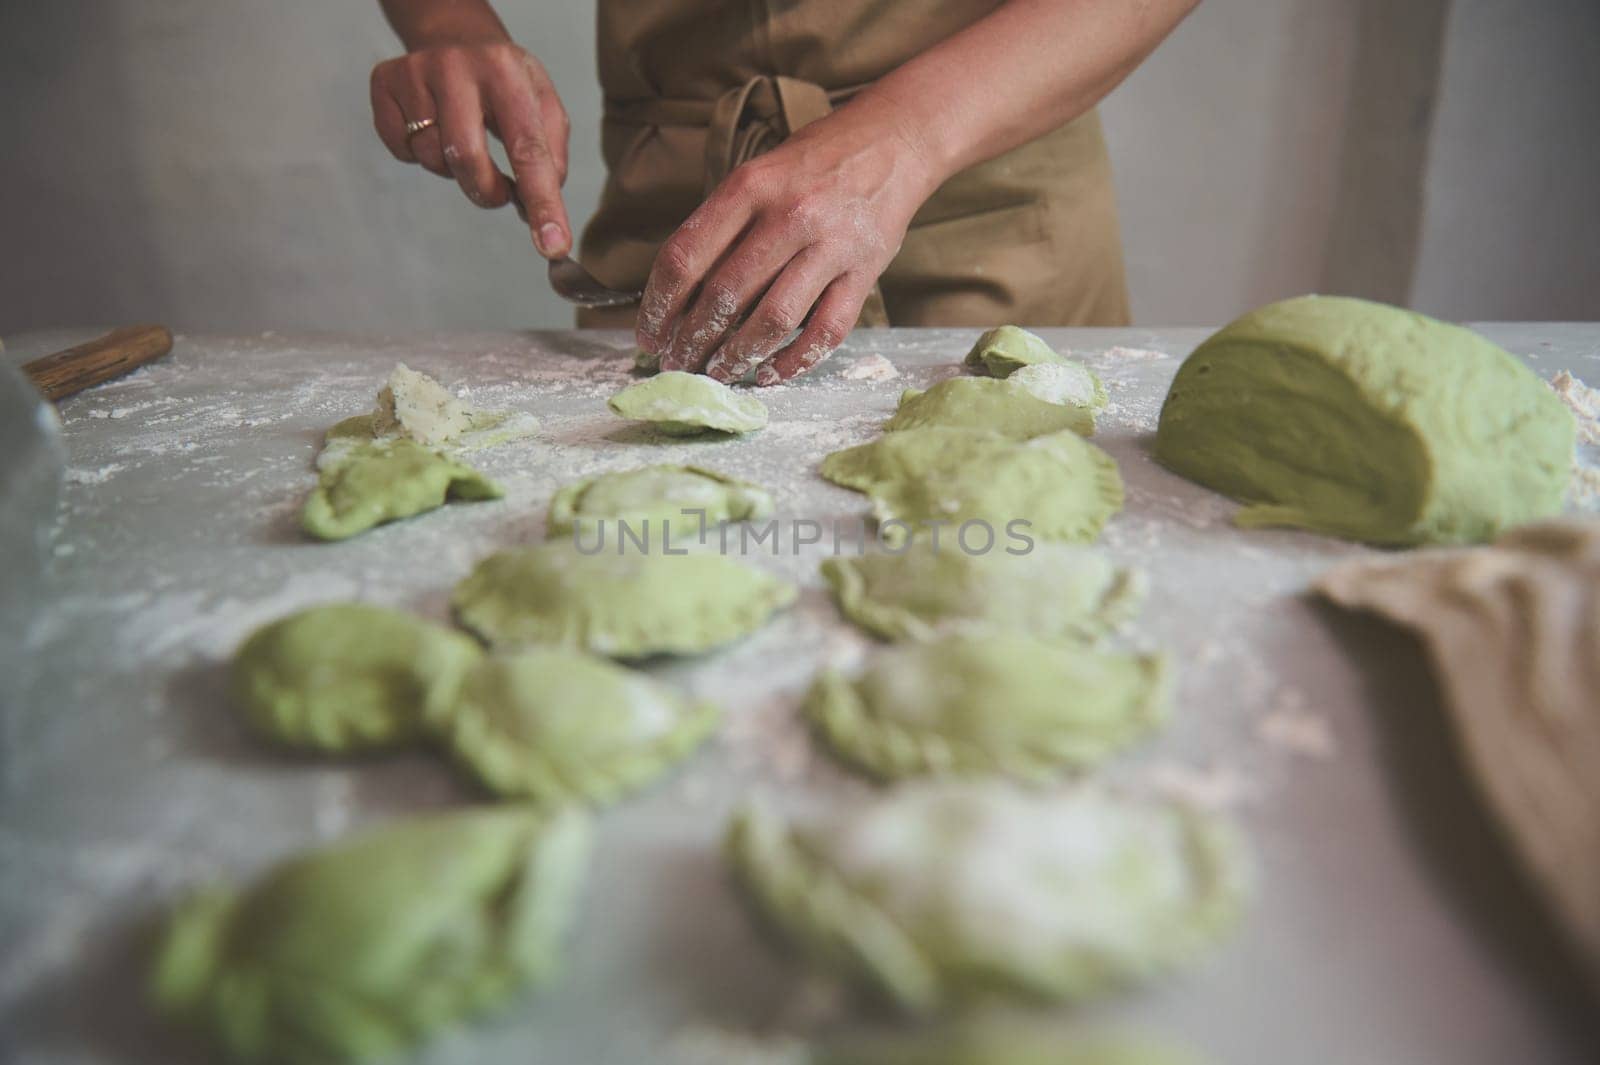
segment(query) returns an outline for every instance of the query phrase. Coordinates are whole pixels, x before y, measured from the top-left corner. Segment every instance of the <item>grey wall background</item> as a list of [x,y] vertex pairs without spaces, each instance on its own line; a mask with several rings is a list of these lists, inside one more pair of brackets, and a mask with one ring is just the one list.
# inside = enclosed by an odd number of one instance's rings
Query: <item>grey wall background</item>
[[[160,319],[184,330],[329,329],[378,330],[568,326],[571,314],[545,290],[542,268],[513,214],[473,209],[451,184],[391,160],[370,129],[366,85],[370,66],[398,50],[374,3],[357,0],[56,0],[48,4],[0,3],[0,95],[6,118],[0,160],[0,333],[38,326]],[[1585,0],[1205,0],[1194,17],[1106,104],[1137,319],[1144,324],[1216,324],[1257,303],[1305,291],[1357,291],[1453,318],[1600,319],[1600,2]],[[590,3],[500,0],[511,30],[549,66],[575,120],[569,202],[576,221],[590,213],[600,185]]]

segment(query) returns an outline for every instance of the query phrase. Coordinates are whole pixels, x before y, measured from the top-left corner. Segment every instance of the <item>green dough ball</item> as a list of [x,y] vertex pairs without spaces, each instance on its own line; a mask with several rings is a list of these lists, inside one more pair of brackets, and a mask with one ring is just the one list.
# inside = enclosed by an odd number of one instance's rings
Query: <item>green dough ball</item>
[[1115,463],[1108,455],[1073,432],[1060,432],[1018,442],[994,431],[932,427],[891,432],[872,442],[828,455],[820,466],[823,477],[839,485],[867,493],[872,499],[883,542],[895,547],[931,528],[930,523],[945,523],[955,530],[967,522],[985,523],[1003,546],[1009,530],[1047,541],[1087,542],[1095,539],[1106,522],[1122,507],[1123,485]]
[[967,369],[1001,378],[1007,377],[1024,366],[1067,362],[1065,358],[1056,352],[1038,336],[1019,327],[1006,325],[984,332],[963,361]]
[[736,391],[708,376],[677,371],[668,371],[630,385],[610,398],[608,405],[612,411],[623,418],[654,423],[660,431],[674,435],[692,435],[710,430],[738,434],[760,429],[768,423],[768,412],[764,405],[753,396]]
[[505,998],[519,986],[553,976],[588,864],[589,834],[585,819],[574,811],[547,816],[519,806],[421,817],[285,862],[245,892],[213,891],[180,908],[169,924],[153,970],[153,998],[167,1011],[207,1029],[233,1060],[301,1065],[387,1056]]
[[231,680],[234,697],[255,729],[280,742],[331,751],[344,751],[405,743],[414,739],[449,708],[464,675],[483,656],[479,645],[464,635],[400,612],[359,604],[336,604],[308,609],[266,625],[251,635],[234,656]]
[[1569,476],[1576,427],[1563,402],[1517,359],[1471,331],[1388,306],[1354,299],[1308,296],[1272,304],[1240,318],[1205,341],[1181,366],[1162,409],[1155,449],[1157,459],[1175,472],[1246,503],[1235,519],[1242,526],[1294,526],[1377,544],[1466,543],[1488,540],[1509,527],[1559,513]]
[[950,542],[935,549],[920,541],[901,552],[824,559],[821,571],[845,615],[860,626],[886,639],[930,639],[950,633],[1028,633],[1044,639],[1096,640],[1137,615],[1145,595],[1145,581],[1139,573],[1117,567],[1100,553],[1081,547],[1041,543],[1025,554],[1013,555],[1000,547],[982,554],[969,554]]
[[1067,430],[1086,436],[1094,431],[1094,416],[1087,410],[1043,400],[1022,389],[1013,387],[1009,381],[966,377],[943,380],[924,391],[911,389],[902,393],[897,411],[884,427],[887,432],[934,426],[995,430],[1016,440]]
[[1005,636],[947,637],[936,641],[901,644],[877,654],[854,681],[830,670],[820,673],[807,699],[805,713],[841,756],[876,776],[889,779],[924,774],[999,773],[1034,782],[1047,781],[1067,769],[1086,770],[1156,729],[1165,719],[1170,693],[1169,675],[1163,657],[1110,652],[1069,644],[1054,644],[1011,633]]
[[811,1059],[812,1065],[1198,1065],[1199,1059],[1167,1043],[1142,1036],[1102,1032],[1054,1031],[1036,1022],[1007,1016],[1004,1020],[969,1021],[883,1035],[847,1037],[827,1042]]
[[624,522],[642,531],[646,522],[656,529],[669,522],[672,529],[697,539],[704,528],[731,521],[760,520],[773,513],[772,495],[759,486],[712,471],[690,466],[657,465],[605,474],[563,487],[552,498],[547,521],[547,535],[551,537],[572,533],[578,525],[595,530],[598,522]]
[[606,802],[650,782],[697,747],[716,725],[720,714],[711,703],[689,703],[647,677],[598,658],[567,650],[546,648],[486,660],[467,677],[443,733],[458,759],[495,793],[555,804],[570,801]]
[[622,549],[610,541],[594,554],[586,554],[574,540],[555,540],[530,548],[500,552],[485,559],[456,588],[452,599],[461,622],[494,645],[559,644],[620,658],[700,653],[748,635],[797,597],[795,587],[726,556],[709,553],[667,554],[654,545],[647,550]]
[[792,823],[754,806],[735,818],[726,843],[731,862],[765,916],[815,962],[829,969],[860,977],[906,1008],[922,1011],[1006,996],[1044,1000],[1079,1000],[1144,982],[1179,966],[1219,940],[1235,924],[1247,894],[1249,865],[1237,833],[1214,818],[1176,805],[1129,803],[1090,792],[1045,796],[992,782],[905,784],[881,797]]
[[405,438],[353,445],[322,469],[318,485],[305,504],[302,523],[308,533],[325,540],[344,539],[383,523],[409,517],[441,506],[451,500],[484,500],[500,498],[503,493],[499,486],[473,469]]
[[1037,364],[1023,367],[1007,377],[1007,383],[1047,402],[1080,408],[1092,413],[1105,409],[1110,398],[1098,376],[1087,366],[1072,360],[1060,363]]

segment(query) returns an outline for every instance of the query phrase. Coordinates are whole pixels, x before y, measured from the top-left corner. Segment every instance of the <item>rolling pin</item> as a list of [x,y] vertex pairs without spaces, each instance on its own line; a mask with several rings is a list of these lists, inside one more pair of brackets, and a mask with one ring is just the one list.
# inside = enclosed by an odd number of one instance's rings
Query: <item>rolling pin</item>
[[170,352],[173,342],[172,334],[161,325],[137,325],[118,328],[92,341],[24,364],[22,370],[47,399],[54,402],[131,371]]

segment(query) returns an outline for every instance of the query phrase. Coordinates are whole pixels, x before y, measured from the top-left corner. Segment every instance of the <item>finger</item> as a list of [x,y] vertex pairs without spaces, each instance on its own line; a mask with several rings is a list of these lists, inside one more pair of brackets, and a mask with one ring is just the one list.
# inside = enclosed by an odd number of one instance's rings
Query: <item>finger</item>
[[459,71],[451,71],[433,81],[433,92],[439,103],[439,123],[444,162],[469,200],[481,207],[498,208],[510,200],[510,185],[499,171],[488,151],[482,96],[476,83]]
[[724,383],[732,383],[743,379],[753,367],[767,359],[782,346],[784,339],[802,323],[832,279],[838,275],[838,266],[819,246],[813,245],[796,255],[767,290],[749,316],[710,359],[705,372]]
[[663,355],[663,369],[667,368],[664,357],[668,342],[679,325],[679,316],[703,278],[750,222],[754,197],[753,181],[748,166],[734,171],[712,195],[686,219],[658,251],[641,299],[635,340],[646,353]]
[[381,140],[394,157],[403,162],[412,163],[416,161],[405,135],[405,116],[388,83],[393,71],[390,60],[375,67],[370,80],[370,94],[375,128]]
[[[554,87],[541,67],[536,67],[539,78],[535,79],[548,150],[557,170],[558,182],[563,185],[567,177],[569,164],[570,119]],[[530,65],[537,64],[531,57],[527,57]]]
[[793,379],[810,370],[834,351],[849,334],[871,289],[871,281],[862,279],[855,275],[845,275],[832,281],[817,302],[810,319],[795,340],[758,368],[755,381],[757,385],[768,386]]
[[562,175],[552,157],[547,137],[541,121],[541,111],[531,85],[525,78],[508,76],[494,79],[489,83],[489,103],[512,169],[522,215],[528,223],[538,250],[549,259],[567,254],[571,247],[570,226],[561,193]]
[[438,114],[434,97],[417,63],[406,63],[399,77],[390,86],[406,121],[413,122],[433,118],[437,124],[407,137],[408,147],[416,162],[431,172],[446,178],[452,177],[445,163],[437,122]]
[[746,317],[797,252],[801,251],[800,237],[777,227],[758,225],[749,229],[730,253],[713,270],[682,313],[680,325],[661,360],[662,368],[698,372]]

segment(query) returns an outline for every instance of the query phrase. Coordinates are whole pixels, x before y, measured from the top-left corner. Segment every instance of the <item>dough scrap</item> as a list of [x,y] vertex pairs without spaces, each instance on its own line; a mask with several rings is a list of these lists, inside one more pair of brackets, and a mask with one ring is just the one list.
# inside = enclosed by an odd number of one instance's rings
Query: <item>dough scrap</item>
[[983,378],[957,377],[938,382],[925,391],[909,389],[902,393],[897,411],[884,426],[886,432],[933,426],[994,430],[1014,439],[1026,439],[1054,432],[1071,431],[1084,436],[1092,434],[1095,427],[1093,414],[1087,409],[1046,401],[1006,381]]
[[694,435],[709,431],[740,434],[764,428],[768,421],[768,411],[758,398],[735,390],[703,374],[668,371],[630,385],[611,397],[607,406],[622,418],[653,423],[661,432],[673,435]]
[[1181,965],[1223,937],[1235,924],[1248,893],[1249,867],[1241,840],[1229,825],[1209,815],[1171,804],[1136,804],[1085,791],[1053,795],[1030,793],[999,783],[947,782],[904,785],[866,802],[841,805],[820,816],[790,822],[757,806],[745,809],[730,826],[727,847],[731,862],[764,915],[818,965],[861,978],[907,1009],[919,1012],[999,997],[1075,1001],[1143,982]]
[[698,537],[703,529],[727,522],[765,519],[773,512],[773,497],[762,487],[710,470],[693,466],[655,465],[604,474],[562,487],[551,500],[546,527],[548,537],[570,534],[580,525],[591,529],[601,522],[625,522],[639,528],[645,521],[658,528],[665,522],[684,533]]
[[247,891],[213,890],[179,908],[168,925],[153,968],[153,997],[167,1012],[207,1029],[231,1059],[305,1065],[388,1056],[504,999],[521,985],[546,981],[555,973],[588,864],[589,832],[584,816],[570,811],[546,815],[525,807],[498,807],[417,818],[284,862]]
[[575,540],[554,540],[529,548],[505,551],[487,557],[456,587],[452,600],[461,623],[497,647],[545,643],[574,647],[617,658],[636,658],[660,654],[687,655],[701,653],[753,633],[775,612],[791,604],[798,594],[794,586],[731,558],[709,552],[667,553],[655,546],[643,551],[608,543],[602,550],[586,555]]
[[460,762],[495,794],[553,804],[576,802],[605,803],[649,783],[700,746],[718,722],[719,710],[710,703],[690,703],[649,677],[580,652],[554,648],[539,648],[485,660],[467,676],[443,730],[445,741]]
[[805,714],[842,758],[878,777],[892,779],[921,775],[1001,774],[1040,784],[1071,770],[1087,770],[1157,729],[1166,719],[1171,688],[1169,670],[1163,656],[1111,652],[1010,634],[999,636],[958,636],[901,644],[878,653],[855,680],[828,669],[819,674],[805,702]]
[[964,366],[970,370],[1003,379],[1025,366],[1068,362],[1066,358],[1055,351],[1040,337],[1017,326],[1005,325],[990,330],[982,334],[964,360]]
[[967,522],[987,523],[1001,543],[1011,522],[1027,522],[1026,535],[1048,541],[1085,542],[1095,539],[1106,522],[1123,506],[1123,485],[1114,459],[1073,432],[1058,432],[1019,442],[990,430],[929,427],[891,432],[870,443],[827,455],[820,468],[824,479],[870,495],[883,542],[895,548],[937,521],[956,529]]
[[1307,296],[1272,304],[1238,319],[1205,341],[1180,367],[1161,412],[1155,451],[1157,459],[1176,473],[1246,503],[1234,520],[1243,527],[1290,526],[1378,544],[1465,543],[1487,540],[1516,525],[1559,513],[1570,473],[1575,431],[1572,415],[1540,379],[1514,357],[1471,331],[1381,304],[1346,298]]
[[1594,990],[1600,993],[1600,521],[1567,521],[1525,526],[1486,548],[1431,551],[1396,560],[1362,561],[1338,567],[1318,581],[1317,592],[1346,609],[1371,611],[1418,633],[1424,642],[1473,780],[1506,829],[1513,848],[1587,962]]
[[476,409],[457,397],[432,378],[399,363],[378,393],[374,411],[342,420],[326,433],[323,453],[318,460],[319,469],[339,460],[348,447],[372,440],[410,439],[430,448],[457,453],[476,450],[532,434],[538,427],[537,420],[528,415]]
[[1105,387],[1098,376],[1086,365],[1073,361],[1067,361],[1060,363],[1035,364],[1019,368],[1007,378],[1007,383],[1045,401],[1080,408],[1094,414],[1104,409],[1110,401]]
[[449,711],[464,676],[483,658],[481,648],[465,635],[400,612],[357,603],[338,603],[306,609],[265,625],[249,636],[234,655],[230,677],[234,700],[255,730],[280,743],[334,752],[391,746],[414,741]]
[[343,451],[341,458],[323,467],[318,484],[306,502],[301,521],[306,532],[323,540],[345,539],[378,525],[435,509],[452,500],[473,501],[500,499],[504,492],[497,484],[475,470],[406,438],[359,443]]
[[1000,547],[981,554],[969,554],[950,542],[937,549],[919,541],[898,553],[881,552],[856,557],[838,556],[824,560],[820,568],[842,612],[857,625],[883,638],[927,640],[956,633],[1027,633],[1042,639],[1096,641],[1134,618],[1142,607],[1147,583],[1142,573],[1118,567],[1100,552],[1077,546],[1039,542],[1027,553],[1012,556]]

